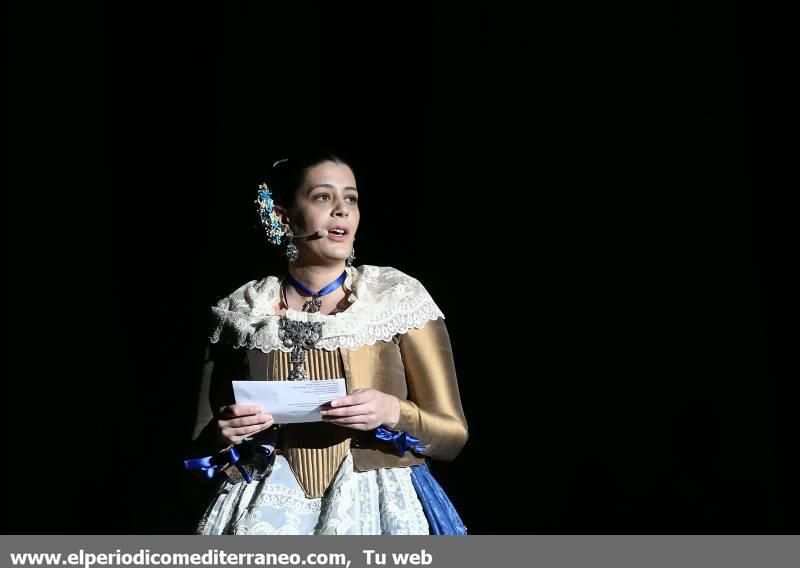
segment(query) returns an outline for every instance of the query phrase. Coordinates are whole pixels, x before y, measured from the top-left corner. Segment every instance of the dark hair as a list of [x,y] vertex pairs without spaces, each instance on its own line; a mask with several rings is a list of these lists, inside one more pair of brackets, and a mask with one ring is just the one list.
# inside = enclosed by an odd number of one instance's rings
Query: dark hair
[[272,191],[275,202],[289,209],[294,208],[296,193],[304,180],[308,169],[327,161],[346,165],[352,169],[352,165],[341,154],[326,150],[315,149],[296,153],[274,163],[268,175],[268,185]]

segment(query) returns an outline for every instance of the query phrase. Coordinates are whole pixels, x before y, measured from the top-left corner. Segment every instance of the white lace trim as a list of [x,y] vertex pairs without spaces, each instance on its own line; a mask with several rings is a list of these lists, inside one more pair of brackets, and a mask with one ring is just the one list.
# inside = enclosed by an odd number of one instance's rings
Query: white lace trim
[[326,535],[341,534],[372,535],[383,534],[406,535],[428,535],[430,530],[422,505],[413,484],[411,468],[383,468],[362,472],[354,471],[352,455],[348,453],[343,460],[333,482],[321,498],[307,498],[282,454],[276,456],[272,473],[261,481],[233,484],[223,482],[199,523],[197,534],[227,534],[246,535],[269,534],[319,534]]
[[[322,337],[317,346],[326,350],[345,348],[352,350],[381,341],[389,341],[397,334],[403,334],[414,328],[421,328],[430,320],[445,317],[422,284],[416,279],[394,268],[363,265],[357,268],[349,267],[344,285],[352,291],[349,301],[353,304],[343,311],[332,315],[302,312],[292,309],[286,311],[285,317],[291,320],[324,322]],[[281,299],[278,277],[270,276],[259,281],[254,280],[245,284],[218,302],[212,310],[216,318],[215,328],[209,339],[215,344],[223,335],[231,340],[234,346],[260,350],[266,353],[274,350],[289,351],[278,338],[279,316],[275,315],[275,308]]]

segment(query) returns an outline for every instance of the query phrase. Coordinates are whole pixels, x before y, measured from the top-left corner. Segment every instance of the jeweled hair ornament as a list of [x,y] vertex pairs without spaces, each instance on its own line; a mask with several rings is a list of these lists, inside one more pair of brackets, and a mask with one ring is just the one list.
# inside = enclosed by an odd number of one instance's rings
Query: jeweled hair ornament
[[258,206],[258,211],[260,219],[265,230],[268,241],[275,246],[280,246],[285,233],[285,229],[274,209],[274,200],[271,192],[266,183],[262,183],[258,185],[259,190],[255,202]]
[[[265,229],[268,241],[276,246],[280,246],[287,231],[274,209],[274,200],[272,192],[266,183],[261,183],[258,187],[259,189],[257,198],[255,202],[258,206],[259,217]],[[273,162],[272,169],[280,164],[289,161],[287,157]]]

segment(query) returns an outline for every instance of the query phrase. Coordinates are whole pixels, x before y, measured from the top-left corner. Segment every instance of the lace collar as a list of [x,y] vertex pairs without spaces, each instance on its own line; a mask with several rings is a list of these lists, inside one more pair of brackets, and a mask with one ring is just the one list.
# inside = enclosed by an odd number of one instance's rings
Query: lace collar
[[[284,317],[291,320],[324,322],[322,338],[318,343],[319,347],[328,350],[343,348],[354,350],[364,345],[371,345],[378,341],[389,341],[397,334],[405,333],[410,329],[423,327],[427,321],[445,317],[422,284],[416,279],[392,267],[363,266],[347,268],[348,275],[344,284],[351,292],[348,300],[352,303],[346,310],[330,315],[288,309]],[[221,340],[230,341],[234,346],[270,352],[276,350],[291,351],[284,347],[278,337],[278,322],[281,316],[275,315],[275,310],[280,300],[280,281],[275,275],[248,282],[218,302],[212,309],[215,321],[210,340],[215,343]]]

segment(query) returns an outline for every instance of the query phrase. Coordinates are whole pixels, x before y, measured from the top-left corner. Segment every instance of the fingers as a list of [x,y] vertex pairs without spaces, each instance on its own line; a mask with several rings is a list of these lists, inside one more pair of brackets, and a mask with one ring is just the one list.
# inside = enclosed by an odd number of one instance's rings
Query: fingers
[[[363,431],[368,431],[375,428],[380,424],[377,420],[369,422],[364,421],[365,417],[360,417],[358,418],[353,417],[331,420],[325,422],[346,428]],[[349,422],[344,422],[346,420]]]
[[266,424],[234,429],[229,429],[227,428],[222,430],[222,436],[232,444],[237,444],[246,438],[256,433],[267,429],[273,425],[271,421]]
[[241,417],[242,418],[235,418],[228,420],[223,420],[227,426],[235,428],[261,424],[268,420],[272,420],[272,414],[264,413],[254,415]]
[[221,407],[220,412],[220,417],[224,419],[229,419],[243,416],[254,415],[262,412],[263,409],[257,405],[245,405],[235,404]]
[[358,404],[358,405],[322,410],[319,412],[324,419],[346,417],[361,415],[366,415],[374,412],[372,405],[364,404]]
[[244,427],[238,428],[234,428],[228,429],[232,436],[245,437],[252,434],[268,428],[272,425],[272,419],[268,420],[270,421],[264,423],[251,426]]
[[363,404],[375,398],[376,391],[372,389],[365,389],[367,390],[356,391],[347,396],[336,399],[330,402],[330,407],[333,408]]
[[347,396],[331,401],[329,407],[320,411],[323,421],[345,427],[358,430],[371,430],[384,423],[396,423],[397,418],[393,418],[393,411],[391,402],[394,398],[375,389],[366,389],[355,391]]
[[267,429],[273,425],[273,418],[271,414],[267,413],[261,413],[255,415],[236,418],[229,420],[218,420],[221,435],[231,443],[235,444],[239,443],[242,439],[259,431]]
[[325,421],[328,422],[340,425],[345,425],[349,426],[359,424],[373,424],[377,422],[377,418],[375,414],[366,414],[368,415],[350,416],[328,420]]
[[377,414],[374,410],[371,405],[366,404],[358,405],[324,411],[320,412],[324,421],[328,423],[359,430],[370,430],[380,424]]

